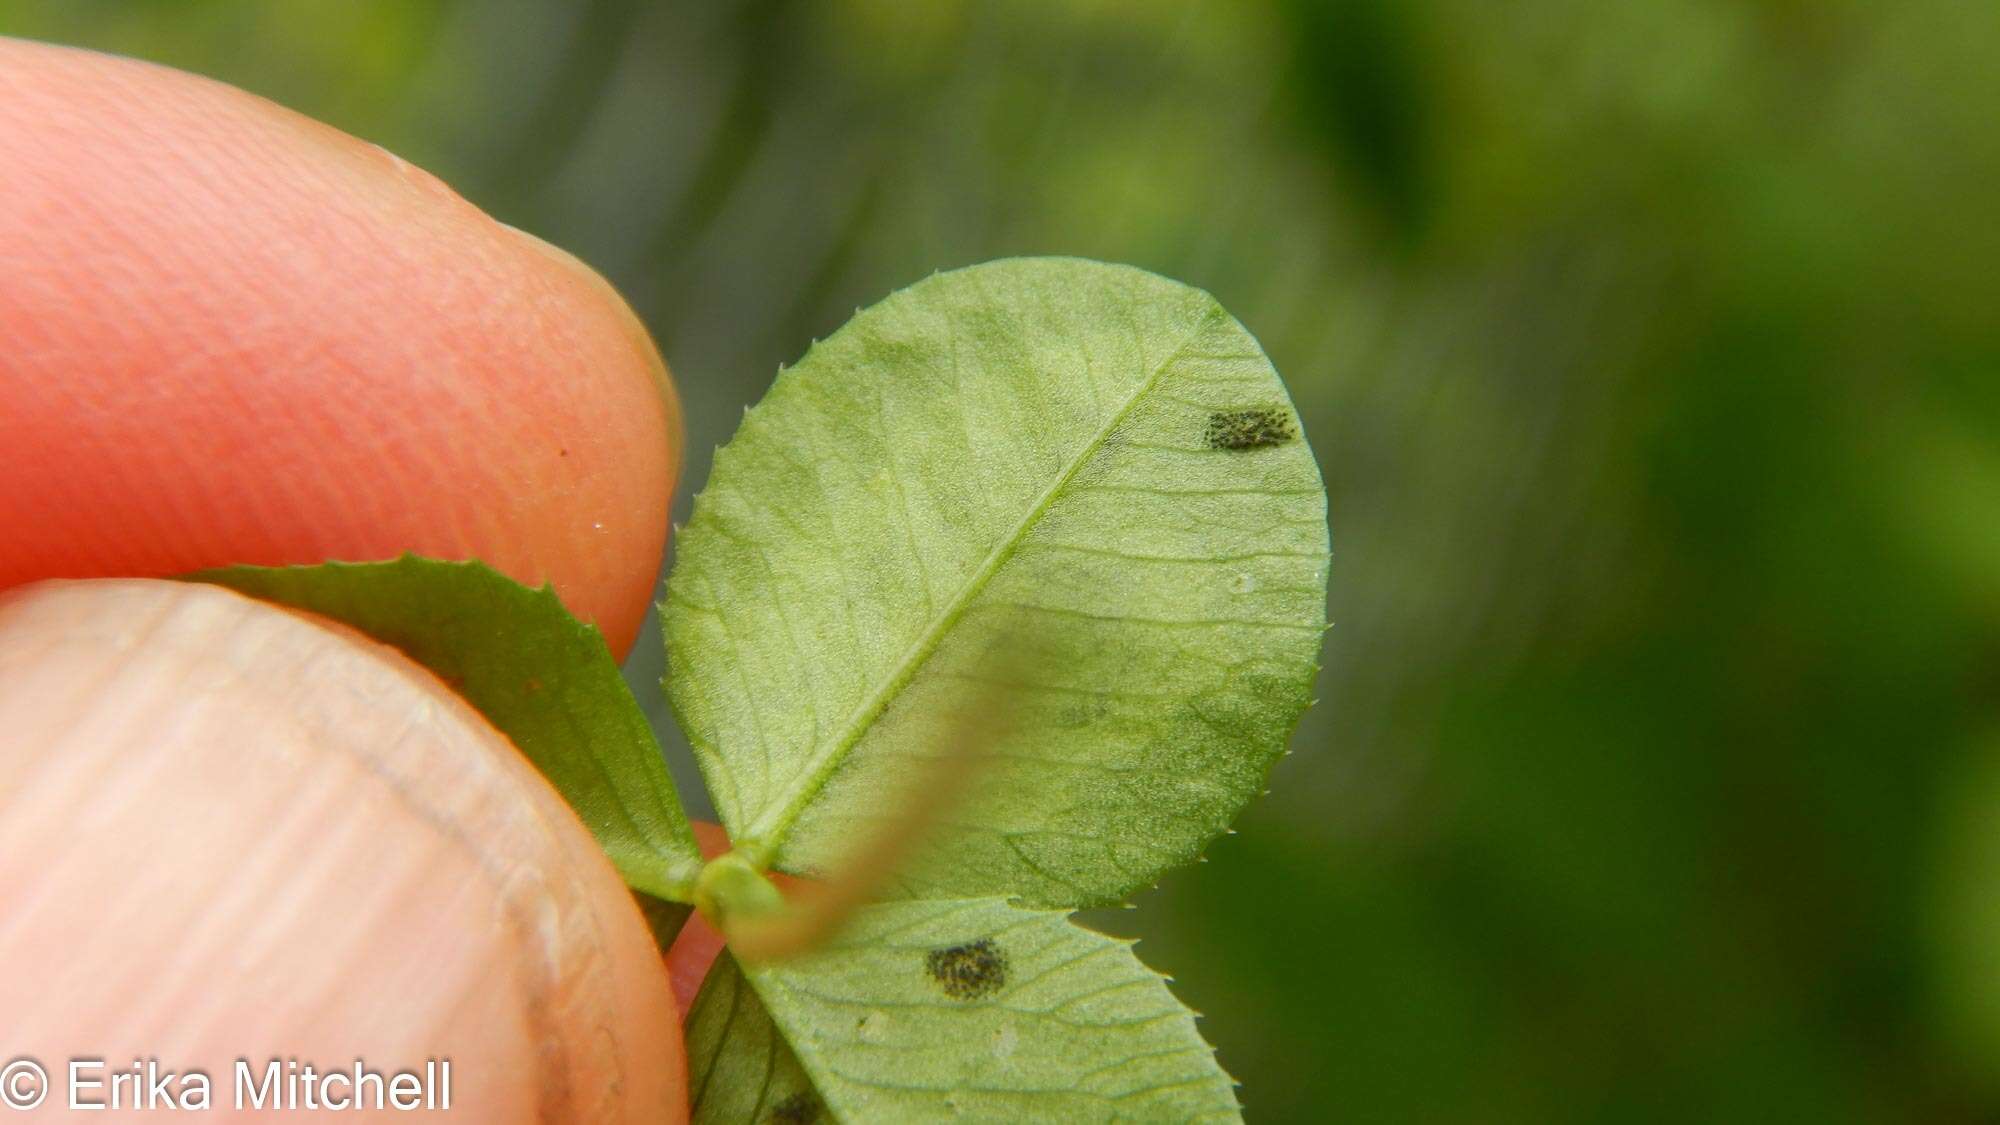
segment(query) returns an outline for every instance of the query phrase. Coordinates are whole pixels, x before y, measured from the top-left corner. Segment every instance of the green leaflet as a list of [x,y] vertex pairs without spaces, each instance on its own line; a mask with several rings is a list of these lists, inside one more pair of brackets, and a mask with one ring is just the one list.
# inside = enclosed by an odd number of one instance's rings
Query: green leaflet
[[838,1120],[876,1122],[951,1120],[1007,1122],[1240,1120],[1232,1084],[1161,977],[1138,961],[1129,944],[1073,925],[1062,913],[1021,909],[995,899],[890,903],[866,909],[832,947],[795,961],[714,971],[691,1013],[689,1051],[697,1121],[748,1121],[754,1105],[813,1108],[798,1084],[810,1075],[816,1095]]
[[[188,576],[336,620],[400,649],[452,685],[547,776],[590,828],[629,886],[648,894],[685,902],[702,861],[653,735],[597,630],[573,619],[551,590],[525,588],[481,563],[444,562],[407,555],[392,561],[275,568],[229,567]],[[683,906],[649,902],[649,922],[671,934],[687,914]]]
[[831,870],[856,836],[898,816],[927,760],[946,749],[956,705],[996,667],[985,655],[1002,639],[1011,648],[1008,727],[943,839],[900,874],[904,896],[1015,895],[1034,905],[1078,906],[1116,902],[1194,856],[1257,794],[1308,700],[1323,623],[1328,554],[1324,488],[1284,388],[1254,340],[1207,294],[1136,269],[1069,259],[1015,259],[934,276],[861,313],[781,377],[724,449],[681,537],[663,616],[669,651],[667,689],[731,835],[756,858],[794,872]]
[[727,951],[721,953],[703,983],[685,1024],[691,1122],[695,1125],[737,1125],[744,1122],[773,1122],[794,1125],[820,1120],[824,1107],[815,1088],[733,959]]

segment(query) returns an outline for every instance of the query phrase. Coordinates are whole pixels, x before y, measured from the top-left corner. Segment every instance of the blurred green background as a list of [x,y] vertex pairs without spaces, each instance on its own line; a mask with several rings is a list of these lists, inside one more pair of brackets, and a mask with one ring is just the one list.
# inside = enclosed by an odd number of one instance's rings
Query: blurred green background
[[[1176,976],[1257,1121],[1997,1121],[2000,1117],[2000,4],[1941,1],[1268,0],[512,2],[0,3],[0,30],[138,55],[226,79],[379,142],[439,174],[496,216],[572,249],[615,280],[650,325],[680,382],[691,432],[680,505],[773,372],[862,306],[933,270],[1016,253],[1070,253],[1136,263],[1210,289],[1259,336],[1293,389],[1329,485],[1336,563],[1321,695],[1264,799],[1202,865],[1098,923],[1146,938],[1141,954]],[[630,673],[643,686],[661,670],[655,628]]]

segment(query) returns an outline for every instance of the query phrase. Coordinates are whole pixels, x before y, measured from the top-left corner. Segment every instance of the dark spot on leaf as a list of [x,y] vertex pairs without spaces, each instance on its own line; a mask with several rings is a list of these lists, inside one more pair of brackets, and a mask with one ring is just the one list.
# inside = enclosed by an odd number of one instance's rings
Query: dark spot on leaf
[[784,1099],[773,1107],[769,1120],[776,1125],[809,1125],[820,1117],[820,1103],[811,1093],[799,1092]]
[[1203,437],[1210,448],[1220,450],[1246,450],[1280,445],[1297,439],[1297,429],[1289,412],[1279,406],[1229,411],[1217,411],[1210,414]]
[[1004,953],[991,939],[983,938],[972,942],[930,950],[926,958],[927,972],[948,997],[963,1000],[971,1000],[991,995],[1005,986],[1007,975],[1007,965]]

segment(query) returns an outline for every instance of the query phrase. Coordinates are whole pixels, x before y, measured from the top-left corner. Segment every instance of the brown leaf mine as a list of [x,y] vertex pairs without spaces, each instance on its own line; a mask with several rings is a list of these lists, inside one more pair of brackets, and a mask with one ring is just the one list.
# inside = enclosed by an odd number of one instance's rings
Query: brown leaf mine
[[1281,407],[1262,407],[1210,413],[1204,433],[1204,441],[1211,449],[1240,451],[1281,445],[1297,439],[1298,430],[1289,412]]
[[1006,984],[1007,964],[1004,953],[991,939],[981,938],[973,942],[934,949],[927,954],[926,967],[929,974],[947,996],[961,1000],[974,1000],[996,993]]

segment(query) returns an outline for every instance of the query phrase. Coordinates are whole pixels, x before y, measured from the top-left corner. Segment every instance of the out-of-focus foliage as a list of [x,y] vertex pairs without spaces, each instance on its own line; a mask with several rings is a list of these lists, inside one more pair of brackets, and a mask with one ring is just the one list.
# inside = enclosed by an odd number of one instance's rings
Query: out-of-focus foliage
[[530,3],[493,0],[176,4],[0,1],[0,30],[125,51],[222,77],[368,137],[439,173],[498,216],[576,250],[620,284],[659,337],[689,404],[692,482],[776,370],[853,310],[932,270],[1015,253],[1068,253],[1131,262],[1209,289],[1259,337],[1292,387],[1330,488],[1335,557],[1322,701],[1241,832],[1110,927],[1144,932],[1146,960],[1174,971],[1258,1121],[1985,1120],[2000,1112],[2000,1049],[1967,1000],[1995,988],[1964,936],[1990,901],[1964,891],[1966,846],[1940,820],[2000,822],[2000,795],[1969,793],[2000,697],[2000,9],[1970,0],[1531,0],[1113,0]]
[[1945,1037],[1957,1063],[1992,1090],[2000,1091],[2000,895],[1994,892],[2000,884],[2000,740],[1989,736],[1981,741],[1945,783],[1934,899],[1929,904],[1939,966],[1935,976]]

